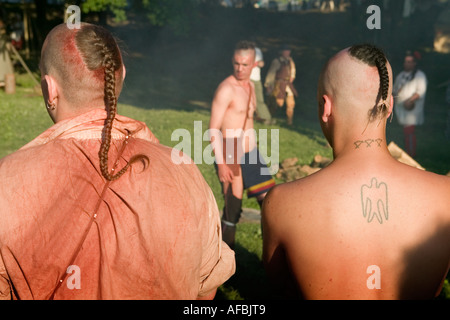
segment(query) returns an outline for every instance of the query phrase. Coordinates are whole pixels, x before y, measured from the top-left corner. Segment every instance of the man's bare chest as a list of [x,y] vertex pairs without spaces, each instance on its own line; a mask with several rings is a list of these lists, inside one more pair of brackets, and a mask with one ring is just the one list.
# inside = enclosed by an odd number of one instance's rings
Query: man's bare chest
[[250,85],[248,88],[240,86],[235,86],[234,95],[232,102],[230,106],[233,112],[241,114],[248,112],[249,117],[251,117],[256,109],[256,105],[253,91]]

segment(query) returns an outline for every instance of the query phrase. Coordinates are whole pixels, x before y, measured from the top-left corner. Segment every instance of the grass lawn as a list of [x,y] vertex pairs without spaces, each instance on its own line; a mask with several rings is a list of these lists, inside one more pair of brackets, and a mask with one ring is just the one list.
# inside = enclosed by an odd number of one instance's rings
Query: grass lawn
[[[119,113],[145,122],[163,144],[174,147],[181,142],[172,138],[172,133],[177,129],[187,129],[194,138],[194,121],[200,121],[204,131],[208,127],[210,112],[209,107],[216,87],[231,71],[231,49],[236,41],[245,37],[256,39],[264,54],[267,65],[274,56],[278,45],[283,42],[290,42],[293,47],[292,55],[297,64],[298,74],[296,86],[300,94],[296,109],[294,127],[286,127],[284,117],[280,114],[276,125],[268,126],[257,124],[255,130],[268,129],[270,137],[271,130],[279,130],[279,161],[296,156],[301,164],[309,164],[316,154],[331,158],[331,151],[322,134],[317,120],[315,94],[318,75],[324,62],[338,50],[361,40],[361,35],[355,34],[347,14],[288,14],[261,12],[249,14],[242,10],[220,10],[209,15],[203,12],[193,27],[192,37],[168,37],[164,30],[141,31],[142,26],[133,23],[112,29],[123,42],[127,72],[126,82],[119,103]],[[445,174],[450,171],[450,142],[444,138],[445,123],[448,109],[444,101],[444,88],[437,88],[450,74],[449,55],[433,52],[425,41],[418,39],[416,45],[424,51],[423,67],[429,78],[429,89],[426,107],[426,123],[417,129],[418,145],[417,161],[428,170],[440,174]],[[28,76],[19,69],[17,73],[17,91],[15,95],[7,95],[0,89],[0,158],[18,149],[53,124],[46,112],[43,100]],[[262,245],[260,223],[243,223],[238,225],[236,250],[237,273],[218,290],[217,299],[253,299],[273,297],[267,284],[261,263]],[[197,164],[216,197],[219,208],[223,207],[221,188],[213,166],[203,163]],[[394,141],[402,148],[402,129],[394,120],[388,127],[388,141]],[[396,72],[401,68],[401,60],[398,55],[404,48],[395,42],[395,46],[387,46],[386,50],[392,57],[391,61]],[[259,209],[256,200],[244,198],[243,207]],[[448,283],[441,297],[450,299],[450,287]],[[30,60],[30,67],[36,71],[36,61]],[[204,149],[210,143],[203,141],[200,148]]]

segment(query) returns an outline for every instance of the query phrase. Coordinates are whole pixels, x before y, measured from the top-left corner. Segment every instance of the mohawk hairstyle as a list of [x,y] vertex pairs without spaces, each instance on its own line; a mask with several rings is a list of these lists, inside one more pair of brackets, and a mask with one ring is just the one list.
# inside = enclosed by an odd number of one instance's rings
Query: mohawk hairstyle
[[240,40],[235,46],[235,51],[240,50],[255,50],[256,46],[256,45],[254,42],[246,40]]
[[389,104],[387,100],[389,91],[389,75],[387,67],[387,58],[383,51],[378,47],[368,44],[352,46],[349,50],[349,54],[354,57],[372,67],[376,66],[377,67],[380,79],[380,86],[375,105],[369,112],[369,122],[371,122],[378,118],[387,116],[389,112]]

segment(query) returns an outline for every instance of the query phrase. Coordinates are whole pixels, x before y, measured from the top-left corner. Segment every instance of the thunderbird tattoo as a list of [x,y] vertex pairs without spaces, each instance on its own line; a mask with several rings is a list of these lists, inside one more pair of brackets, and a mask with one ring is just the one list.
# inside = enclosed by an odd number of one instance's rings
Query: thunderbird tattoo
[[370,224],[375,217],[381,225],[383,223],[383,218],[387,221],[389,217],[388,206],[388,189],[386,183],[383,182],[379,183],[376,178],[372,178],[370,186],[364,184],[361,188],[361,200],[363,215],[367,220]]

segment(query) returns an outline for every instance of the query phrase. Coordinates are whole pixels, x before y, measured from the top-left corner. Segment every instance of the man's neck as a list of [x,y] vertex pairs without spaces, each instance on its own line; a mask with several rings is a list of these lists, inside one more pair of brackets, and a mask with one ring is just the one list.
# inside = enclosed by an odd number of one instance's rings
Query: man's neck
[[250,79],[240,79],[242,80],[237,79],[234,75],[233,77],[234,79],[236,84],[240,86],[247,87],[250,85]]
[[62,102],[56,107],[54,121],[55,123],[68,119],[73,118],[82,114],[98,108],[106,110],[105,106],[101,104],[97,106],[93,104],[92,106],[84,107],[74,107],[67,103]]
[[387,143],[386,139],[384,135],[365,135],[360,137],[351,139],[341,143],[337,142],[333,147],[333,154],[335,159],[344,157],[345,156],[354,156],[373,157],[384,154],[389,152],[387,147]]

